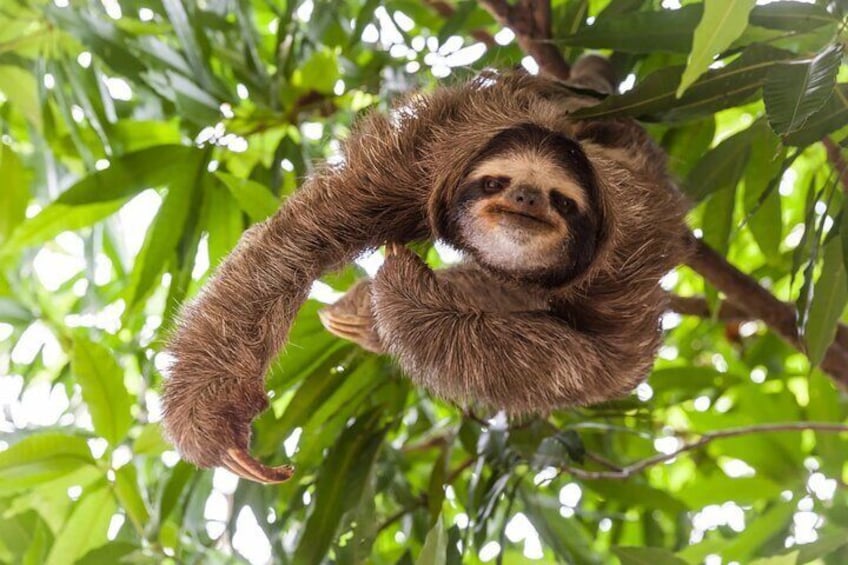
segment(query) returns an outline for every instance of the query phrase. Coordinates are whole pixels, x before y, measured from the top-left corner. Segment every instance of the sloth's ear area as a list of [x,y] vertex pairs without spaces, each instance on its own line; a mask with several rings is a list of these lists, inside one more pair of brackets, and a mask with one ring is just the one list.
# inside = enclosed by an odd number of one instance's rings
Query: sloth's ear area
[[612,118],[580,121],[575,123],[574,136],[578,141],[594,143],[603,146],[613,148],[633,147],[641,145],[649,140],[645,131],[638,123],[630,119]]

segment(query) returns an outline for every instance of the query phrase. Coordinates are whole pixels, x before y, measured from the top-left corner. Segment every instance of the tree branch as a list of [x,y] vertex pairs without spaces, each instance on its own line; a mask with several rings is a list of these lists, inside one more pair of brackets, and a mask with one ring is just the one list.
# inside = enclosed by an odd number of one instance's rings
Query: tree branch
[[[746,311],[753,317],[761,320],[788,343],[803,352],[804,348],[796,328],[796,313],[793,307],[779,300],[759,284],[756,280],[740,271],[704,242],[689,234],[694,250],[687,263],[715,287],[723,292],[733,302]],[[828,349],[821,364],[821,369],[830,375],[844,387],[848,387],[848,350],[840,346],[839,342],[834,342]]]
[[835,423],[821,422],[791,422],[787,423],[762,424],[725,429],[702,434],[698,440],[685,444],[669,453],[661,453],[651,457],[637,461],[618,470],[594,471],[589,471],[571,466],[566,464],[561,466],[562,470],[577,478],[587,480],[617,480],[626,479],[648,468],[671,460],[686,452],[701,448],[713,441],[723,439],[758,433],[811,430],[836,433],[848,432],[848,425]]
[[[795,309],[775,297],[754,279],[738,270],[722,256],[689,232],[685,235],[692,243],[693,252],[687,264],[735,303],[745,310],[753,318],[760,319],[792,346],[803,351],[803,344],[797,335]],[[551,42],[549,22],[550,0],[520,0],[514,6],[505,0],[481,0],[481,4],[503,25],[509,27],[515,32],[521,48],[535,59],[544,73],[563,80],[568,78],[570,69],[561,52]],[[820,367],[842,386],[848,388],[848,349],[835,342],[826,353]],[[848,188],[848,170],[835,143],[825,141],[831,161],[843,177]]]
[[[694,316],[704,318],[711,318],[713,314],[707,301],[702,297],[686,297],[674,294],[669,294],[669,311],[682,315]],[[732,302],[725,300],[720,305],[716,317],[720,322],[740,323],[757,319],[746,310]],[[848,326],[840,323],[837,328],[835,343],[844,349],[848,350]],[[786,308],[794,309],[794,304],[784,303]]]
[[836,172],[840,180],[844,192],[848,197],[848,164],[843,156],[841,147],[829,137],[824,137],[822,141],[827,153],[828,160]]
[[511,5],[505,0],[481,0],[480,4],[501,24],[512,29],[515,34],[519,46],[539,64],[540,70],[544,73],[561,80],[567,80],[570,75],[570,66],[556,46],[551,42],[550,7],[549,0],[520,0],[516,5]]

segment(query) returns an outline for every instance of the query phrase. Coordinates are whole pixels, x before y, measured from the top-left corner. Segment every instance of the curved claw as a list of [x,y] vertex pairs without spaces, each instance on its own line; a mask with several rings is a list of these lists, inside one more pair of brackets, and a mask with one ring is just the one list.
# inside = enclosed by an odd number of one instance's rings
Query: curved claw
[[325,328],[332,332],[337,329],[346,330],[366,330],[370,328],[371,322],[370,318],[351,314],[343,314],[325,309],[318,312],[319,318]]
[[388,242],[385,247],[385,257],[388,258],[394,256],[399,255],[400,251],[400,245],[394,242]]
[[263,484],[275,484],[287,481],[293,475],[293,468],[288,465],[284,465],[276,467],[266,466],[249,455],[246,450],[239,448],[231,448],[227,450],[222,462],[223,466],[236,475],[242,478]]

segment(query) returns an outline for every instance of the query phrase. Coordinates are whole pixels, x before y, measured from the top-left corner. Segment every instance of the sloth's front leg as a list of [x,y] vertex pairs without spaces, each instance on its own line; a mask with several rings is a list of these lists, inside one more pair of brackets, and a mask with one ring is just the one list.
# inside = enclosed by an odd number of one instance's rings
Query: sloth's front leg
[[439,280],[421,259],[404,247],[393,246],[372,284],[373,306],[377,330],[382,341],[412,379],[439,395],[461,404],[477,402],[514,413],[544,412],[556,407],[589,403],[625,393],[644,376],[644,369],[639,377],[610,362],[603,339],[591,339],[547,311],[501,312],[483,310],[469,303],[445,281]]

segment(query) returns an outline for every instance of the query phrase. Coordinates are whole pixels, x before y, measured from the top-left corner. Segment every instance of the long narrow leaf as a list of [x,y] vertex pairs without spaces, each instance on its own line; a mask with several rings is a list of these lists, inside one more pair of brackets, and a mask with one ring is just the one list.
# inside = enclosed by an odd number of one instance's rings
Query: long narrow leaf
[[132,402],[123,380],[124,371],[107,348],[91,341],[80,334],[75,335],[71,356],[72,370],[82,389],[83,398],[89,410],[96,433],[104,438],[113,446],[125,438],[133,420],[130,409]]
[[832,95],[842,56],[842,47],[838,44],[829,47],[810,60],[806,61],[784,63],[774,66],[768,73],[764,87],[763,96],[770,125],[777,134],[786,134],[801,128],[808,118],[823,107]]
[[740,36],[746,27],[749,13],[754,5],[754,0],[712,0],[704,3],[704,13],[694,33],[691,52],[687,65],[676,93],[678,97],[704,73],[717,55],[730,46],[732,42]]

